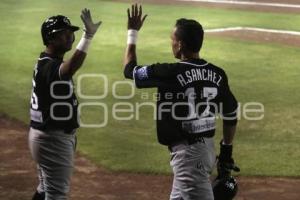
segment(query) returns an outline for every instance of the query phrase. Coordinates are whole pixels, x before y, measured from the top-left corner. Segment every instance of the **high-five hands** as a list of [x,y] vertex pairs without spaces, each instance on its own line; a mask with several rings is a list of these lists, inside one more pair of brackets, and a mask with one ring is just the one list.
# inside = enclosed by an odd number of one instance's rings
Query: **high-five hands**
[[133,4],[130,11],[129,7],[127,10],[128,18],[128,30],[133,29],[139,31],[142,26],[147,16],[148,15],[144,15],[142,18],[143,13],[142,12],[142,7],[140,4],[139,8],[137,4],[134,5]]
[[102,22],[100,21],[94,24],[91,15],[90,10],[86,8],[84,8],[81,13],[81,16],[80,16],[84,24],[85,37],[88,39],[92,39],[94,35],[97,31]]

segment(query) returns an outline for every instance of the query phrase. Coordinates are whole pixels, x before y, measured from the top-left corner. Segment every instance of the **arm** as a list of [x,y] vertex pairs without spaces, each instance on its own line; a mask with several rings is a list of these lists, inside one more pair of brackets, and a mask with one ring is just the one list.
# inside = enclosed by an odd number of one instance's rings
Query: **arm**
[[60,67],[60,73],[59,71],[60,77],[72,77],[76,72],[82,65],[85,59],[86,55],[86,53],[82,51],[76,50],[69,60],[64,61]]
[[228,145],[232,145],[236,129],[238,114],[238,103],[235,97],[231,91],[229,87],[228,80],[226,74],[224,74],[224,81],[222,91],[222,97],[221,103],[222,101],[222,106],[221,115],[223,119],[223,142],[221,143]]
[[123,60],[124,68],[124,77],[132,79],[132,75],[134,67],[137,65],[136,47],[138,32],[142,26],[147,16],[147,15],[142,16],[142,5],[138,8],[137,4],[133,5],[132,4],[131,12],[129,8],[127,11],[128,19],[128,26],[127,24],[128,31],[128,35],[127,46],[125,51],[124,62]]
[[137,88],[146,88],[157,87],[165,84],[162,79],[169,76],[170,72],[168,64],[159,64],[159,63],[146,66],[138,66],[137,63],[136,47],[138,32],[142,26],[147,16],[148,15],[143,15],[142,10],[142,6],[138,7],[137,4],[133,5],[132,4],[132,8],[127,10],[128,20],[128,26],[127,24],[128,32],[127,47],[126,47],[124,59],[123,63],[124,65],[124,74],[125,78],[131,79],[135,79],[135,84]]
[[230,90],[228,83],[228,81],[226,76],[225,74],[225,79],[222,97],[223,109],[221,114],[223,118],[223,138],[220,143],[220,153],[218,159],[218,176],[221,177],[228,176],[231,174],[231,170],[237,171],[241,170],[234,164],[234,158],[233,160],[232,155],[233,145],[232,145],[236,130],[238,116],[237,115],[238,104],[236,99]]
[[223,124],[223,144],[225,144],[229,145],[233,143],[234,136],[236,131],[236,125],[231,125],[224,123]]
[[69,77],[73,76],[76,72],[82,65],[84,61],[87,54],[87,51],[90,44],[94,35],[97,31],[101,23],[99,20],[99,22],[94,24],[91,17],[90,11],[87,9],[83,9],[81,14],[81,18],[84,24],[84,33],[79,43],[76,48],[76,50],[69,60],[65,61],[60,67],[60,76],[63,77]]

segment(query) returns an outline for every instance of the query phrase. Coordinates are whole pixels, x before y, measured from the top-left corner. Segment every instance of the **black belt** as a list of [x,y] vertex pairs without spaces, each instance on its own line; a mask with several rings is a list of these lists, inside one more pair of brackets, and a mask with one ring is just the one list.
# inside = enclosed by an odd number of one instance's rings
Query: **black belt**
[[200,142],[201,143],[205,143],[205,141],[203,137],[195,137],[197,138],[193,138],[187,139],[188,146],[189,145],[190,145]]
[[75,133],[75,130],[77,129],[66,129],[68,130],[64,130],[65,135],[66,134],[70,134],[70,135]]
[[48,132],[62,132],[64,134],[71,135],[75,134],[76,130],[77,129],[45,129],[47,130],[42,130],[47,133]]

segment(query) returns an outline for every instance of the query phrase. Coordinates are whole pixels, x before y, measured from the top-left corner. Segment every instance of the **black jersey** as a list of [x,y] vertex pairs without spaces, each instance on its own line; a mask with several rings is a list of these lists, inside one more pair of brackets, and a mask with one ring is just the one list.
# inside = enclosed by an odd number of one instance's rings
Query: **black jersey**
[[35,67],[33,75],[32,86],[33,84],[31,99],[31,104],[30,113],[31,119],[30,126],[36,129],[44,131],[49,130],[64,130],[65,132],[69,132],[74,129],[79,127],[77,120],[77,106],[78,104],[77,99],[74,93],[73,80],[69,77],[61,77],[59,73],[59,68],[63,61],[62,58],[57,58],[43,52],[40,56]]
[[157,129],[158,139],[161,144],[170,145],[185,139],[202,136],[205,137],[211,137],[215,134],[216,118],[217,114],[228,117],[223,119],[225,123],[236,124],[236,110],[238,105],[236,100],[229,87],[227,77],[224,71],[220,68],[201,59],[189,60],[191,61],[168,64],[155,64],[148,66],[137,66],[133,68],[134,63],[131,63],[126,66],[125,73],[129,79],[130,71],[138,88],[158,87],[157,112]]

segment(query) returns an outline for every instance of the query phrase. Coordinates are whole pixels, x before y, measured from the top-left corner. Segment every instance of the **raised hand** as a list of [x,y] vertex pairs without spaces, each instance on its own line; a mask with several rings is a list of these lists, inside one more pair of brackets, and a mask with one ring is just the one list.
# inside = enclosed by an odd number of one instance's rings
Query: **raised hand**
[[100,21],[96,23],[93,23],[92,16],[91,18],[90,10],[86,8],[84,8],[81,13],[81,18],[84,24],[85,37],[88,39],[91,39],[97,31],[102,22]]
[[147,16],[148,15],[144,15],[142,18],[143,13],[142,12],[142,7],[140,4],[139,8],[137,4],[134,5],[132,5],[131,10],[130,12],[130,9],[127,9],[128,19],[128,29],[133,29],[139,31],[142,26]]

